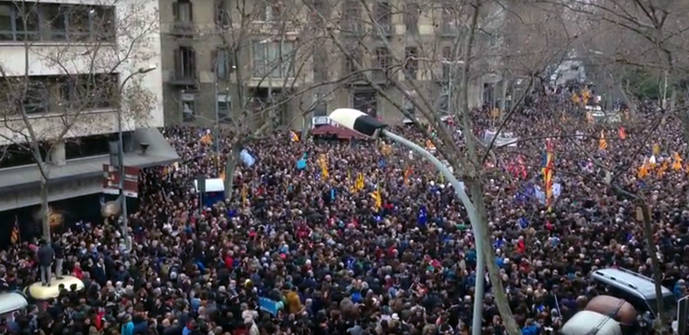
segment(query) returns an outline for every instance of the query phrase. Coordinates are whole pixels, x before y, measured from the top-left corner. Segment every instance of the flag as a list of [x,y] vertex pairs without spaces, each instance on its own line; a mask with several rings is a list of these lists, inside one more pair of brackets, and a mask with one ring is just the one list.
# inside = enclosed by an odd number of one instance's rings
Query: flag
[[240,158],[243,163],[247,166],[250,167],[254,164],[256,160],[255,159],[246,149],[242,149],[242,150],[240,153]]
[[433,143],[430,139],[427,139],[425,143],[426,149],[430,151],[435,151],[436,149],[435,145]]
[[356,180],[354,189],[357,191],[363,190],[365,186],[364,176],[363,173],[360,172],[357,176],[357,180]]
[[411,175],[413,172],[410,165],[405,169],[404,174],[404,184],[407,185],[409,184],[409,179]]
[[383,143],[381,146],[381,154],[384,156],[389,156],[392,152],[392,146],[388,144]]
[[605,137],[604,130],[601,130],[599,141],[599,150],[606,150],[608,146]]
[[327,165],[327,157],[324,153],[319,156],[318,163],[321,169],[321,175],[323,179],[328,179],[329,175],[329,173]]
[[665,172],[669,169],[670,165],[669,160],[664,160],[663,162],[657,170],[656,172],[658,177],[661,178],[664,176]]
[[588,104],[589,100],[590,100],[591,94],[590,90],[589,90],[585,88],[581,92],[581,98],[584,105]]
[[672,166],[673,170],[678,171],[682,170],[682,166],[683,166],[682,162],[682,158],[680,156],[677,152],[674,152],[673,157],[673,161]]
[[225,181],[226,175],[225,171],[223,170],[222,170],[219,175],[219,178],[224,181]]
[[212,142],[212,137],[210,133],[211,132],[207,132],[206,134],[201,137],[200,142],[203,144],[208,145],[212,145],[213,141]]
[[371,196],[374,200],[375,207],[379,210],[382,208],[382,196],[380,191],[377,187],[376,190],[370,194]]
[[290,130],[290,138],[292,142],[298,142],[301,140],[296,132]]
[[657,143],[656,142],[653,146],[652,151],[654,156],[658,156],[660,153],[660,145]]
[[419,226],[425,226],[427,222],[427,210],[425,206],[421,206],[421,207],[417,216],[417,222]]
[[241,195],[242,199],[242,203],[243,205],[247,205],[248,189],[247,185],[245,184],[242,185]]
[[550,207],[553,194],[552,191],[552,182],[554,171],[554,162],[553,145],[550,139],[546,140],[546,152],[543,166],[542,171],[544,180],[545,192],[545,202],[548,207]]
[[576,92],[573,92],[571,97],[571,101],[575,104],[579,104],[581,100],[579,96],[578,96]]
[[18,218],[15,214],[15,220],[13,224],[10,237],[10,241],[12,245],[19,243],[20,239],[20,234]]
[[304,153],[300,159],[298,161],[297,159],[296,166],[297,170],[302,170],[306,169],[307,165],[307,153]]
[[619,137],[621,140],[625,140],[627,136],[626,132],[624,127],[620,126],[619,130],[618,128],[618,133]]

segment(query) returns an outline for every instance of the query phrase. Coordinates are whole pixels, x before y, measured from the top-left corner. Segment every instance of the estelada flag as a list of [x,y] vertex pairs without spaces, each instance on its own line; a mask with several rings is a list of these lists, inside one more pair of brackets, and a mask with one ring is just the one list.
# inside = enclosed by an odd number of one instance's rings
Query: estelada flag
[[410,166],[409,167],[408,166],[404,172],[404,184],[407,185],[409,184],[409,179],[411,175],[413,172]]
[[295,132],[290,130],[290,138],[292,142],[299,142],[300,140],[298,134]]
[[673,159],[672,168],[676,171],[680,171],[682,168],[682,159],[678,153],[676,152],[675,151],[673,155]]
[[371,197],[373,198],[375,203],[375,206],[379,211],[382,207],[382,197],[381,193],[379,189],[376,189],[375,191],[371,193]]
[[212,143],[212,137],[210,133],[207,133],[201,137],[200,142],[206,145],[211,145]]
[[606,150],[608,146],[607,143],[606,138],[605,140],[604,130],[601,130],[599,142],[599,150]]
[[17,244],[20,240],[20,232],[19,227],[18,218],[16,215],[11,232],[10,239],[11,244]]

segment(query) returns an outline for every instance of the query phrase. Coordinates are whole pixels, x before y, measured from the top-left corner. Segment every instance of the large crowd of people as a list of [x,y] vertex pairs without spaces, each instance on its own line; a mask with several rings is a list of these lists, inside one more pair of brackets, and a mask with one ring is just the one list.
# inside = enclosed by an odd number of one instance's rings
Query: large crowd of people
[[[239,161],[234,177],[234,189],[224,202],[201,206],[193,181],[197,176],[218,177],[223,169],[215,153],[216,147],[228,154],[233,140],[231,133],[212,139],[220,143],[202,142],[203,128],[164,128],[164,134],[182,158],[174,165],[147,169],[141,177],[140,206],[129,218],[134,247],[127,253],[122,234],[113,222],[76,222],[53,237],[64,260],[61,272],[80,278],[86,286],[82,292],[64,292],[59,298],[32,303],[29,308],[3,321],[4,332],[23,334],[253,334],[469,334],[474,284],[478,279],[486,282],[482,334],[504,334],[504,327],[490,290],[490,280],[475,277],[476,250],[468,217],[449,185],[434,168],[404,147],[377,140],[338,141],[303,138],[298,141],[281,132],[245,144],[245,149],[256,161],[250,166]],[[616,126],[588,122],[579,109],[555,97],[537,96],[522,110],[510,115],[506,127],[520,138],[517,146],[496,149],[483,168],[486,203],[497,264],[515,317],[524,334],[553,333],[601,290],[589,280],[589,272],[600,267],[623,267],[652,277],[652,269],[634,199],[624,194],[644,194],[653,216],[655,251],[660,255],[663,284],[681,297],[687,294],[689,275],[689,169],[668,167],[676,151],[683,158],[688,150],[679,125],[672,116],[655,111],[634,116],[623,131]],[[14,290],[41,279],[38,241],[25,241],[0,252],[0,290]],[[556,191],[547,206],[540,195],[544,193],[542,169],[547,137],[552,143]],[[474,111],[476,136],[499,123],[483,110]],[[658,162],[647,176],[639,176],[638,169],[652,153]],[[423,145],[427,139],[412,127],[402,127],[399,132]],[[307,166],[296,166],[303,159]]]

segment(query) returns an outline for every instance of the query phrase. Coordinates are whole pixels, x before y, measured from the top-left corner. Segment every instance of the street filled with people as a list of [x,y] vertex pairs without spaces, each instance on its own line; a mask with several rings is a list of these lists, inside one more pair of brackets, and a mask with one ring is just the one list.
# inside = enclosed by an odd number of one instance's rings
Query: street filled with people
[[[225,193],[225,201],[205,205],[194,185],[196,177],[221,178],[225,164],[216,151],[229,155],[235,139],[229,130],[213,137],[201,128],[179,127],[162,130],[182,159],[172,165],[146,169],[140,178],[139,205],[129,215],[132,249],[128,252],[116,220],[68,223],[53,235],[52,251],[36,240],[20,242],[0,252],[0,291],[11,291],[41,280],[41,270],[61,259],[57,275],[74,275],[85,283],[82,291],[65,290],[58,298],[33,302],[3,321],[3,332],[18,334],[353,334],[470,334],[475,281],[485,279],[486,291],[483,303],[483,334],[505,334],[488,278],[475,278],[477,253],[469,217],[449,184],[432,165],[408,149],[384,139],[341,140],[316,138],[278,131],[245,143],[233,177],[233,191]],[[472,111],[475,136],[502,125],[519,138],[515,146],[496,147],[481,166],[491,239],[500,273],[513,314],[523,334],[553,334],[593,297],[604,292],[588,276],[594,269],[618,267],[654,277],[638,206],[641,202],[650,208],[655,253],[659,256],[663,286],[670,288],[677,298],[689,295],[689,165],[682,161],[689,151],[678,118],[646,104],[632,113],[622,111],[622,125],[597,122],[564,93],[532,96],[524,107],[497,117],[484,109]],[[412,125],[394,127],[394,131],[422,145],[434,141]],[[445,124],[455,136],[456,146],[464,146],[457,120]],[[553,172],[548,183],[543,179],[546,166]]]

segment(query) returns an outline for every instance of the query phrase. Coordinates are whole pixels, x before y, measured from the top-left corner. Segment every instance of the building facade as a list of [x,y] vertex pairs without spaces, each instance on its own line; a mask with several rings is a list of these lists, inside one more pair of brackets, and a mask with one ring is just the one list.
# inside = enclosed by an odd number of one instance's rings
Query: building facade
[[[404,117],[389,99],[413,112],[413,108],[398,89],[390,89],[390,78],[400,82],[414,82],[410,95],[423,94],[430,98],[440,111],[447,114],[449,93],[456,78],[451,78],[452,66],[461,67],[455,45],[464,43],[463,34],[465,13],[454,1],[368,0],[364,6],[359,0],[258,0],[247,2],[232,0],[160,0],[165,107],[166,124],[195,124],[208,125],[228,123],[249,117],[253,122],[243,123],[259,126],[269,113],[258,113],[279,101],[279,111],[270,115],[276,122],[294,129],[309,128],[312,116],[320,116],[337,107],[354,107],[371,113],[389,122],[401,122]],[[501,77],[486,69],[485,74],[471,79],[469,103],[472,108],[495,100],[492,90]],[[482,44],[490,45],[496,38],[483,34]]]
[[146,167],[174,160],[178,157],[155,128],[163,126],[163,99],[161,69],[160,36],[158,24],[157,4],[153,1],[123,0],[43,0],[39,2],[25,1],[0,1],[0,68],[2,73],[0,117],[3,123],[0,132],[0,212],[39,204],[41,174],[29,149],[33,143],[42,148],[53,148],[48,152],[43,152],[48,176],[48,201],[53,202],[102,192],[103,164],[110,164],[110,144],[118,139],[118,129],[123,131],[125,165]]

